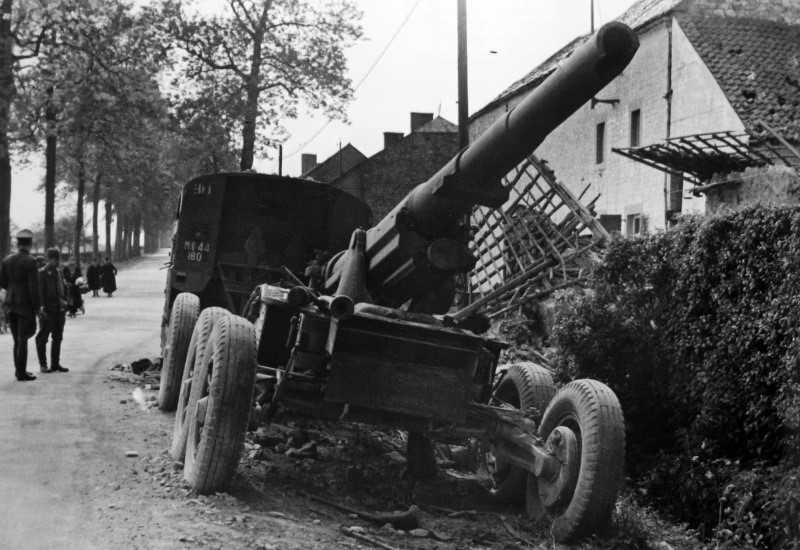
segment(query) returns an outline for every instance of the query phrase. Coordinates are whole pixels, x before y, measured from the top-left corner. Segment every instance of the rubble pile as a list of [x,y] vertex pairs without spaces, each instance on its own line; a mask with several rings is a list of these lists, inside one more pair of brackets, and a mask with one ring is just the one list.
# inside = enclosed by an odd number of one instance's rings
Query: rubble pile
[[125,382],[133,384],[142,385],[145,390],[158,390],[159,388],[162,360],[160,357],[155,359],[144,358],[128,363],[119,363],[110,367],[111,373],[108,378],[115,381]]
[[[338,522],[341,534],[364,544],[380,548],[459,548],[476,546],[490,548],[522,548],[529,525],[518,509],[502,507],[491,502],[486,489],[486,480],[474,474],[474,451],[467,446],[437,445],[436,454],[440,472],[436,479],[421,482],[408,478],[405,452],[406,436],[401,430],[382,429],[359,424],[314,422],[298,422],[288,419],[278,419],[270,425],[260,427],[248,434],[240,470],[249,483],[268,492],[293,492],[303,499],[313,514]],[[533,540],[542,533],[530,533]]]

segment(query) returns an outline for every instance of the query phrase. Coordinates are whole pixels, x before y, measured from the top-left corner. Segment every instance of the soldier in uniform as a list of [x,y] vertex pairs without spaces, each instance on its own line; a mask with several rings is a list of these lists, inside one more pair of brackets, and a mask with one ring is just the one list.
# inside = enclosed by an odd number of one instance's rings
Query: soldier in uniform
[[[47,265],[39,270],[38,274],[39,310],[39,331],[36,337],[36,346],[41,372],[66,372],[69,370],[60,365],[60,352],[66,313],[68,305],[68,291],[63,274],[59,267],[60,254],[57,249],[52,248],[47,251]],[[51,338],[51,355],[50,368],[48,369],[46,350],[48,338]]]
[[5,306],[6,306],[9,327],[12,333],[14,342],[14,361],[17,380],[24,381],[36,380],[35,376],[26,370],[27,365],[28,339],[36,333],[36,315],[39,305],[39,298],[37,278],[37,262],[29,252],[32,246],[33,234],[28,230],[20,230],[16,236],[18,251],[4,259],[0,268],[0,288],[6,289],[7,293]]

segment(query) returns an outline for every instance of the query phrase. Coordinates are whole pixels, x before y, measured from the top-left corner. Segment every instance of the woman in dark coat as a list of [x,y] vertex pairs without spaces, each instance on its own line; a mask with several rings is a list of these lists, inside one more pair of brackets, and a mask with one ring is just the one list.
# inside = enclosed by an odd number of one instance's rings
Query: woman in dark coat
[[68,294],[68,315],[74,318],[78,310],[85,313],[82,295],[78,283],[78,279],[82,277],[82,272],[79,266],[73,264],[71,272],[64,268],[64,278],[66,283]]
[[109,298],[112,297],[113,292],[117,290],[116,280],[117,269],[110,261],[107,257],[105,262],[101,267],[101,280],[103,291],[107,294]]
[[87,283],[89,288],[92,292],[92,297],[98,297],[101,286],[101,267],[97,258],[95,258],[91,264],[87,268]]

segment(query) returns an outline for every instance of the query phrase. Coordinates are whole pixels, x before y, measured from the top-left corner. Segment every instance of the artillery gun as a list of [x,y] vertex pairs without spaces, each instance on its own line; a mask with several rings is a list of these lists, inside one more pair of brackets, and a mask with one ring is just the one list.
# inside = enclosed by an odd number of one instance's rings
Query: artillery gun
[[[552,534],[562,542],[594,533],[608,523],[623,476],[624,422],[618,399],[610,389],[596,380],[574,380],[556,392],[549,370],[530,362],[497,369],[503,343],[483,335],[488,323],[474,307],[452,311],[457,279],[476,263],[468,248],[468,214],[476,206],[500,209],[509,196],[500,179],[528,156],[555,128],[615,78],[628,64],[639,46],[635,34],[623,24],[606,24],[554,73],[427,181],[418,185],[382,220],[365,231],[367,211],[358,201],[324,184],[257,174],[227,174],[197,178],[185,186],[165,305],[164,359],[159,399],[162,410],[177,409],[171,453],[184,463],[184,477],[199,493],[225,489],[236,469],[252,408],[257,405],[268,419],[280,408],[322,419],[358,421],[407,429],[409,471],[420,476],[435,468],[431,441],[460,441],[471,437],[483,441],[496,499],[524,499],[529,516],[552,518]],[[301,279],[304,262],[316,250],[342,248],[349,237],[349,245],[331,258],[310,282]]]

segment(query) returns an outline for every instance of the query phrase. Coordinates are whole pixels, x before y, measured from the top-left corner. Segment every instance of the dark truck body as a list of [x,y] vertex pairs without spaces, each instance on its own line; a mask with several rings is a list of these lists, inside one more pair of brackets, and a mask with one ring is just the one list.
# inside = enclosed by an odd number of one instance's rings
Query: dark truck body
[[166,289],[165,323],[169,315],[169,307],[179,292],[190,292],[200,297],[201,307],[220,306],[238,313],[247,297],[258,284],[281,280],[282,265],[301,275],[316,250],[334,252],[345,247],[354,228],[369,226],[371,214],[368,207],[355,197],[328,185],[308,180],[253,173],[222,173],[201,176],[188,182],[183,188]]

